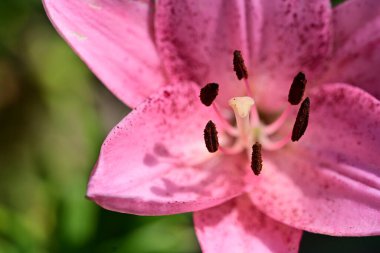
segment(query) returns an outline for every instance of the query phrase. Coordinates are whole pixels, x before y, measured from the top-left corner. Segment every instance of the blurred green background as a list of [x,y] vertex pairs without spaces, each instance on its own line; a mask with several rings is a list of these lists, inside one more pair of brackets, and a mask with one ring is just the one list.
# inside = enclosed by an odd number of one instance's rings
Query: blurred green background
[[[189,214],[164,217],[141,217],[115,213],[104,210],[85,199],[86,183],[101,144],[107,133],[129,110],[106,90],[58,35],[49,22],[39,0],[0,0],[0,253],[88,252],[111,253],[127,252],[134,253],[182,253],[200,252],[192,226],[192,220]],[[380,252],[380,237],[354,238],[336,238],[305,233],[301,245],[301,253],[322,252]]]

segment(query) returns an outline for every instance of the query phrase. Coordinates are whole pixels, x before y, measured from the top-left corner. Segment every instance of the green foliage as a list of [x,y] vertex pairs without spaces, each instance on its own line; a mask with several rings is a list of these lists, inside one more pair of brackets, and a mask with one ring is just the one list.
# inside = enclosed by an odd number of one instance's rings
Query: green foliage
[[82,252],[197,252],[197,245],[190,218],[186,215],[160,218],[155,216],[149,218],[117,214],[103,210],[85,198],[86,185],[89,174],[95,161],[102,141],[111,127],[127,113],[128,109],[114,98],[93,76],[86,67],[53,29],[44,12],[40,1],[2,0],[0,4],[0,83],[0,242],[0,252],[8,253]]
[[346,0],[331,0],[332,5],[335,6],[345,1]]

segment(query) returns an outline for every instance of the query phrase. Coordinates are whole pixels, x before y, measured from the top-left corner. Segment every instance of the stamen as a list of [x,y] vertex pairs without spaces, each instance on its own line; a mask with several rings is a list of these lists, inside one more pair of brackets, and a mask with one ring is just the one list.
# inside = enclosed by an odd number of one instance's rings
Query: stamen
[[222,114],[217,104],[215,103],[213,103],[212,106],[214,110],[215,115],[218,117],[219,121],[220,124],[221,122],[221,127],[227,132],[231,135],[233,136],[237,136],[238,134],[238,132],[236,128],[232,126]]
[[255,175],[259,175],[262,169],[262,161],[261,148],[261,144],[258,142],[256,142],[252,147],[251,167]]
[[206,146],[206,147],[210,153],[213,153],[217,151],[219,146],[218,138],[217,133],[218,135],[215,124],[210,120],[206,125],[204,131],[204,139]]
[[244,63],[244,60],[242,56],[241,51],[235,50],[233,53],[233,62],[234,70],[236,73],[238,79],[240,80],[243,78],[247,79],[248,77],[248,72],[246,67]]
[[293,105],[298,105],[301,101],[304,94],[305,88],[307,81],[305,76],[304,73],[300,72],[295,76],[289,91],[288,98],[289,103]]
[[210,106],[213,102],[217,96],[218,94],[219,89],[219,85],[216,83],[209,83],[203,87],[200,92],[200,99],[203,104],[207,106]]
[[253,92],[249,83],[247,79],[244,79],[245,86],[247,93],[248,96],[253,97]]
[[290,143],[291,139],[291,135],[290,134],[276,141],[273,141],[267,138],[267,136],[263,135],[260,138],[260,140],[264,149],[266,150],[273,151],[281,149],[289,143]]
[[265,127],[265,133],[268,135],[270,135],[274,133],[282,127],[290,114],[291,110],[291,106],[289,104],[286,108],[278,118],[273,122]]
[[239,153],[244,149],[244,147],[240,141],[238,141],[234,143],[233,146],[229,147],[227,147],[219,146],[220,153],[221,152],[225,154],[230,155],[231,155]]
[[302,137],[306,130],[308,123],[310,107],[310,99],[307,97],[302,103],[298,112],[296,120],[293,129],[291,139],[293,142],[297,141]]

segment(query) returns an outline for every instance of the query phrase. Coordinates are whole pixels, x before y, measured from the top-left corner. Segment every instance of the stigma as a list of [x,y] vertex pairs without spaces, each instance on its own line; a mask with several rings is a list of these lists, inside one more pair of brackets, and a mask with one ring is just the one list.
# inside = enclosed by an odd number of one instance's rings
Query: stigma
[[246,96],[242,97],[235,97],[230,99],[229,101],[229,105],[230,105],[237,116],[242,118],[246,118],[249,114],[251,110],[251,108],[254,104],[255,103],[253,99],[253,98]]
[[[293,142],[299,141],[306,131],[308,124],[310,105],[310,98],[303,99],[307,81],[305,74],[301,72],[296,74],[290,86],[287,103],[285,108],[278,118],[269,124],[261,119],[254,98],[253,88],[248,79],[248,72],[241,52],[236,49],[233,53],[233,69],[238,80],[242,80],[245,87],[246,96],[236,97],[231,97],[228,102],[234,117],[225,118],[226,113],[222,113],[222,110],[215,101],[219,91],[219,84],[215,83],[206,84],[200,91],[200,100],[206,106],[212,106],[221,128],[227,141],[222,141],[222,145],[219,144],[217,126],[210,120],[206,125],[204,131],[204,138],[206,147],[209,152],[216,155],[221,154],[230,154],[247,153],[247,159],[251,160],[251,169],[257,177],[265,166],[265,162],[262,155],[262,151],[276,151],[284,148],[288,145]],[[284,136],[279,138],[277,132],[288,124],[291,111],[301,103],[292,130]]]

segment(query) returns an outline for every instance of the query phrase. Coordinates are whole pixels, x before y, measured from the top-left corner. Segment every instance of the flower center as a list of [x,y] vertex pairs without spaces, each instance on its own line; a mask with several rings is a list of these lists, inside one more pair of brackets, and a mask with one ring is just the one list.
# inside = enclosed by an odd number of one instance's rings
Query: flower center
[[253,96],[252,90],[248,80],[248,72],[240,51],[234,51],[233,58],[233,62],[234,70],[239,80],[243,79],[247,96],[231,98],[228,102],[235,116],[235,124],[231,124],[230,120],[224,117],[218,105],[214,101],[218,94],[219,86],[217,83],[209,83],[201,89],[200,95],[200,99],[203,104],[207,106],[212,106],[215,114],[221,127],[227,135],[231,144],[223,146],[219,144],[216,125],[210,120],[205,127],[204,134],[205,143],[207,148],[210,153],[218,152],[228,154],[234,154],[246,152],[247,156],[251,158],[251,167],[255,175],[259,175],[262,169],[262,163],[261,149],[270,151],[279,150],[292,141],[294,142],[299,140],[305,132],[308,124],[310,105],[310,101],[308,97],[301,103],[293,128],[292,132],[276,140],[272,137],[278,134],[279,131],[287,122],[293,106],[298,104],[302,101],[307,81],[305,76],[301,71],[296,75],[291,85],[288,97],[288,104],[286,108],[274,122],[267,124],[260,118]]

